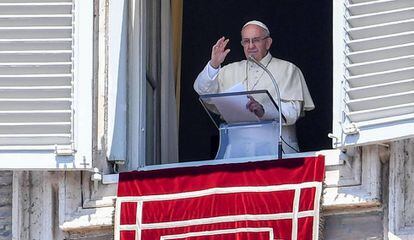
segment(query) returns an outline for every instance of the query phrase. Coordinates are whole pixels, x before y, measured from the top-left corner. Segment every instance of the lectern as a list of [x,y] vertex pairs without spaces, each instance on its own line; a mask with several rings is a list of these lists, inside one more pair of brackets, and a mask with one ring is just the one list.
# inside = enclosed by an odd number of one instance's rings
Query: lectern
[[[250,91],[200,95],[199,99],[209,116],[219,131],[220,139],[219,148],[215,158],[222,159],[267,156],[271,155],[278,156],[279,154],[278,146],[280,128],[279,124],[287,121],[282,114],[282,119],[279,119],[279,108],[267,90],[256,90]],[[246,108],[246,104],[249,102],[249,97],[262,104],[265,110],[264,116],[260,118]]]

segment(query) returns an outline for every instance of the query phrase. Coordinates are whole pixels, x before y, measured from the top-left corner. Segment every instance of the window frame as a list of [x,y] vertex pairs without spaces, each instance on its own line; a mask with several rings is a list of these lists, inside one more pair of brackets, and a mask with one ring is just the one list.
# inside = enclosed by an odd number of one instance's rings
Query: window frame
[[332,142],[333,148],[341,147],[342,139],[342,129],[341,124],[344,120],[343,110],[344,111],[342,102],[344,98],[344,91],[342,91],[344,82],[344,77],[342,73],[344,72],[344,64],[346,59],[345,54],[345,44],[343,41],[343,36],[345,36],[344,22],[345,20],[343,17],[345,13],[345,8],[343,0],[339,1],[333,0],[333,20],[332,33],[333,39],[340,38],[342,41],[333,41],[333,80],[333,100],[332,133]]
[[[162,39],[164,33],[168,35],[161,27],[161,32],[153,32],[147,21],[160,21],[155,24],[161,24],[170,20],[163,18],[162,7],[157,5],[152,5],[146,0],[129,0],[129,18],[128,53],[128,78],[127,101],[128,105],[127,128],[127,162],[118,170],[134,170],[141,169],[146,166],[163,162],[162,156],[163,152],[163,148],[160,143],[163,141],[161,134],[167,127],[163,127],[163,118],[160,113],[162,108],[163,85],[161,82],[165,74],[166,68],[162,58],[162,50],[165,43],[161,40],[162,47],[158,48],[152,43],[148,42],[148,34],[156,35]],[[152,83],[156,93],[154,96],[155,100],[150,103],[148,101],[147,83]],[[154,104],[154,114],[155,124],[147,123],[151,119],[147,119],[148,104]],[[154,68],[148,68],[149,61],[155,62],[159,65]],[[153,142],[147,142],[148,136],[153,137]],[[161,51],[149,57],[149,54],[154,54],[151,50],[156,51]],[[147,159],[148,154],[152,159]],[[158,18],[156,19],[147,19],[149,18]]]
[[127,96],[129,96],[127,100],[128,106],[127,129],[127,162],[123,168],[127,170],[135,170],[145,166],[146,148],[146,136],[145,132],[146,126],[146,102],[144,101],[146,98],[146,44],[146,39],[145,32],[147,21],[145,0],[129,0],[129,18],[130,30],[128,38],[128,83]]
[[[129,97],[128,100],[129,111],[128,116],[128,137],[127,152],[128,160],[127,169],[140,169],[146,166],[145,162],[146,142],[145,135],[146,123],[145,121],[146,109],[144,101],[136,101],[136,99],[146,99],[145,85],[146,73],[145,69],[146,65],[146,58],[145,51],[147,44],[145,34],[147,17],[145,0],[129,0],[130,8],[130,20],[132,25],[129,29],[133,29],[129,37],[129,80],[128,96],[136,96],[133,98]],[[333,1],[333,10],[332,15],[333,27],[332,31],[333,39],[333,64],[332,62],[333,74],[332,78],[333,86],[333,96],[332,100],[333,104],[332,125],[332,145],[333,149],[374,144],[395,139],[408,137],[411,135],[404,135],[402,131],[390,133],[373,134],[373,131],[368,131],[360,135],[346,135],[343,128],[346,126],[346,118],[344,114],[345,107],[344,100],[346,96],[344,91],[345,83],[345,75],[347,59],[345,54],[346,48],[346,39],[347,35],[345,27],[346,21],[344,17],[347,13],[346,4],[347,0]],[[414,127],[414,123],[408,123],[408,125]],[[329,149],[320,149],[323,150],[331,150]]]
[[[357,206],[374,207],[378,206],[378,201],[380,193],[380,187],[377,183],[380,176],[379,145],[374,145],[362,148],[352,148],[345,152],[340,149],[338,145],[334,145],[334,149],[324,149],[317,151],[283,155],[285,159],[320,155],[325,155],[326,173],[327,183],[333,183],[337,185],[330,186],[324,194],[327,199],[325,205],[329,207]],[[129,66],[128,91],[129,96],[128,101],[129,105],[128,114],[128,142],[127,146],[128,158],[127,170],[134,170],[138,169],[142,171],[181,167],[197,166],[259,160],[269,160],[269,158],[263,159],[258,158],[254,159],[250,158],[241,159],[215,160],[186,162],[145,166],[145,102],[136,100],[145,99],[145,89],[146,79],[145,68],[146,64],[145,49],[145,28],[146,24],[145,7],[145,0],[129,0],[130,6],[130,25],[129,42],[128,62]],[[342,131],[340,123],[334,120],[341,120],[342,95],[342,85],[340,71],[333,71],[333,86],[333,128]],[[343,51],[334,45],[334,49],[340,57],[335,56],[332,68],[343,69],[344,58]],[[119,174],[105,174],[102,179],[102,184],[117,184],[119,179]],[[333,36],[344,33],[344,29],[334,27],[343,26],[342,18],[335,18],[333,22]],[[333,11],[343,11],[342,1],[333,0]],[[370,161],[360,161],[363,159],[374,159]],[[347,192],[345,198],[341,192],[343,191]],[[345,47],[344,43],[338,47]],[[366,175],[372,178],[364,177]]]

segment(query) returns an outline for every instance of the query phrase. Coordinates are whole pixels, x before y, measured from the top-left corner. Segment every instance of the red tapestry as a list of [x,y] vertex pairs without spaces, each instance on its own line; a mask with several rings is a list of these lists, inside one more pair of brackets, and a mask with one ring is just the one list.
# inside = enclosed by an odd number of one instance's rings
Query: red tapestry
[[120,174],[116,207],[115,224],[115,240],[254,240],[295,239],[318,240],[320,200],[325,169],[323,156],[302,158],[240,163],[224,164],[195,167],[187,167],[147,171],[137,171]]

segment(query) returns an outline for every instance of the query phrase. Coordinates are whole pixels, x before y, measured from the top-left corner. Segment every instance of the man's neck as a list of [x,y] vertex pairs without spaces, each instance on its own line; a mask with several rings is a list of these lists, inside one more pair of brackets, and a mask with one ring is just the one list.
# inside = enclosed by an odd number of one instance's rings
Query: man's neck
[[[266,65],[270,60],[271,58],[272,60],[272,56],[268,51],[267,54],[262,58],[260,58],[262,59],[258,61],[264,65]],[[252,63],[251,63],[248,65],[256,66],[256,64]],[[249,59],[247,59],[248,61],[249,63]]]

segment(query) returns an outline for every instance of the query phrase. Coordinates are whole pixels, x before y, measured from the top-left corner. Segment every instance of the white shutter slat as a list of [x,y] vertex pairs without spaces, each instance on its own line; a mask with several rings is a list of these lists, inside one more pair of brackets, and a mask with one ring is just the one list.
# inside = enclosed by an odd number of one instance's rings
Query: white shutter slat
[[348,5],[348,9],[351,14],[351,15],[355,16],[356,15],[361,15],[381,12],[405,8],[414,7],[414,2],[411,0],[378,0],[376,1],[372,1],[360,3],[350,4]]
[[0,51],[22,51],[43,50],[71,50],[71,39],[40,39],[28,40],[13,39],[9,40],[6,40],[0,41]]
[[347,56],[352,63],[357,63],[375,61],[392,58],[395,58],[403,56],[412,55],[414,54],[414,43],[411,43],[407,44],[387,47],[386,48],[374,49],[363,51],[359,51],[347,54]]
[[347,69],[349,70],[351,76],[352,75],[357,75],[373,73],[378,72],[382,72],[392,70],[398,68],[404,68],[414,66],[414,55],[410,55],[401,57],[393,58],[386,58],[382,60],[352,64],[347,65]]
[[[409,114],[400,115],[396,116],[394,115],[389,117],[381,118],[370,120],[362,121],[358,123],[358,127],[366,128],[365,132],[366,131],[374,132],[374,134],[380,134],[385,136],[389,134],[394,135],[393,139],[394,138],[399,138],[408,132],[410,132],[411,127],[414,126],[414,114],[411,113]],[[377,131],[379,130],[375,126],[377,125],[382,125],[386,129],[392,132]],[[395,124],[398,125],[402,125],[403,127],[399,127],[395,128]],[[394,130],[401,136],[395,136]],[[364,137],[374,137],[369,135],[364,134]],[[387,140],[387,137],[383,137],[382,141]],[[353,135],[349,135],[349,137],[356,137]]]
[[10,61],[6,63],[1,63],[0,61],[0,67],[9,67],[13,66],[18,67],[34,67],[45,66],[51,68],[58,66],[63,66],[65,67],[72,64],[71,62],[33,62],[35,63],[27,62],[14,62]]
[[408,68],[394,69],[392,70],[381,72],[367,74],[350,76],[346,77],[347,83],[352,86],[354,87],[358,87],[367,86],[375,84],[380,84],[397,81],[412,78],[413,75],[414,77],[414,67],[410,67]]
[[0,23],[0,27],[15,27],[46,26],[50,27],[51,26],[57,26],[70,25],[72,21],[72,16],[68,14],[61,14],[59,15],[37,15],[39,16],[33,15],[0,15],[1,22]]
[[348,30],[348,34],[350,35],[351,39],[360,39],[376,37],[395,34],[405,32],[414,31],[414,19],[408,19],[410,20],[406,20],[386,23],[382,24],[374,25],[364,27],[352,28]]
[[408,104],[396,105],[396,106],[380,108],[378,109],[373,109],[361,111],[355,111],[347,114],[352,121],[359,122],[359,125],[367,125],[367,121],[372,121],[370,120],[385,118],[392,117],[396,115],[400,116],[409,114],[413,113],[414,109],[414,103],[410,103]]
[[34,99],[4,99],[0,98],[0,111],[12,111],[35,110],[67,110],[71,109],[72,99],[70,98],[56,98]]
[[347,101],[347,105],[351,111],[356,111],[386,107],[408,103],[410,103],[414,102],[414,91],[408,91],[408,92],[388,94],[389,95],[371,97],[351,100]]
[[412,39],[414,38],[414,31],[408,31],[410,32],[406,32],[388,35],[362,39],[352,40],[347,41],[347,46],[353,51],[359,51],[388,47],[398,45],[402,45],[410,43],[412,43]]
[[39,123],[0,123],[0,132],[2,132],[2,134],[16,134],[14,135],[23,134],[64,134],[70,131],[71,123],[69,122],[43,122]]
[[369,2],[378,1],[376,0],[350,0],[349,2],[353,4],[355,4]]
[[17,147],[18,146],[28,146],[30,147],[34,145],[33,142],[38,143],[34,146],[45,145],[50,145],[52,141],[55,144],[63,145],[67,145],[71,138],[71,134],[0,134],[0,149],[8,149],[1,146]]
[[71,0],[0,0],[0,3],[9,3],[7,4],[14,3],[42,3],[59,2],[63,2],[70,3],[73,1]]
[[17,28],[15,27],[11,28],[7,28],[4,27],[0,28],[0,33],[2,36],[1,38],[5,39],[26,38],[70,38],[72,34],[72,29],[67,27],[27,27]]
[[38,15],[51,14],[72,14],[72,2],[46,2],[42,3],[36,2],[32,2],[26,3],[22,2],[20,3],[0,3],[0,15],[25,15],[34,14]]
[[71,74],[37,74],[35,75],[0,75],[0,87],[5,87],[20,86],[24,87],[29,86],[71,86],[72,76]]
[[0,87],[0,95],[4,98],[14,99],[15,98],[19,99],[23,98],[27,96],[31,96],[33,98],[52,98],[63,97],[70,98],[71,96],[71,87],[69,86],[58,86],[52,87],[46,86],[48,87]]
[[382,12],[364,15],[359,15],[351,17],[348,18],[348,21],[351,27],[355,28],[358,27],[362,27],[372,25],[376,25],[401,20],[405,20],[412,19],[412,17],[414,13],[414,7],[410,7],[412,8],[399,9],[391,11]]
[[72,54],[70,50],[43,50],[43,51],[40,50],[36,51],[0,51],[0,63],[17,62],[65,62],[72,61]]
[[30,123],[51,122],[60,122],[67,121],[71,116],[71,110],[38,110],[36,111],[0,111],[0,123],[11,123],[9,122],[18,123]]
[[359,27],[363,27],[371,25],[379,25],[381,24],[393,22],[401,20],[407,20],[412,19],[412,17],[414,13],[414,8],[412,7],[410,8],[400,9],[396,10],[376,13],[370,14],[353,16],[348,18],[348,22],[351,27],[355,28]]
[[66,73],[70,73],[72,65],[67,63],[63,64],[35,64],[31,63],[23,64],[17,64],[9,63],[11,64],[4,65],[0,64],[0,71],[2,75],[15,74],[51,74]]
[[392,82],[388,83],[372,85],[361,87],[351,88],[347,90],[347,94],[353,99],[358,99],[371,97],[378,96],[382,96],[394,93],[399,93],[407,91],[407,89],[414,89],[414,79],[408,79],[408,80]]

